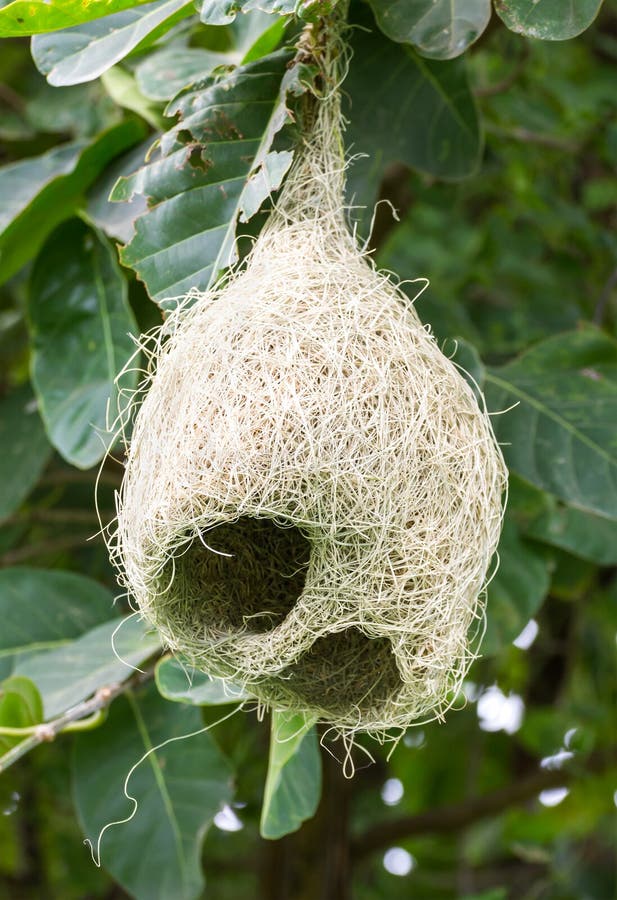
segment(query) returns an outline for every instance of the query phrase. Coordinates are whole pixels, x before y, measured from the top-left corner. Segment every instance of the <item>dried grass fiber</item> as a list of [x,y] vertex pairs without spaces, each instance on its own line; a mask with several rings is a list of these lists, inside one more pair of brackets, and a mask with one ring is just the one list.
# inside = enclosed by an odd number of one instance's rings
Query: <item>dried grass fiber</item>
[[327,96],[319,102],[313,130],[286,182],[276,208],[245,264],[221,286],[203,294],[193,291],[148,343],[150,371],[135,400],[139,404],[119,504],[111,552],[129,596],[173,651],[182,651],[196,667],[243,685],[267,706],[306,710],[346,734],[364,730],[377,734],[441,715],[454,700],[471,659],[470,630],[482,628],[482,592],[500,532],[506,470],[487,415],[464,378],[421,323],[411,301],[361,253],[348,228],[343,203],[344,175],[336,52],[322,64]]

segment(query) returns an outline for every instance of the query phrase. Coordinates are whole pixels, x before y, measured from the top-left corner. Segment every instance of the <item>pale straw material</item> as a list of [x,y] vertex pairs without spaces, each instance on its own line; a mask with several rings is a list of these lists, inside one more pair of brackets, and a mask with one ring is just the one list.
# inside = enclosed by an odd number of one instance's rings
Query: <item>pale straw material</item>
[[319,102],[313,130],[287,180],[275,211],[243,267],[212,292],[192,292],[149,342],[150,373],[135,399],[139,404],[118,509],[111,553],[128,593],[171,650],[183,652],[196,667],[244,686],[270,707],[304,710],[349,736],[360,730],[384,736],[385,730],[440,716],[454,702],[471,659],[470,634],[483,630],[483,589],[500,532],[506,469],[487,414],[454,364],[442,354],[428,328],[422,325],[410,300],[361,253],[347,227],[343,204],[344,170],[335,53],[323,63],[327,96]]

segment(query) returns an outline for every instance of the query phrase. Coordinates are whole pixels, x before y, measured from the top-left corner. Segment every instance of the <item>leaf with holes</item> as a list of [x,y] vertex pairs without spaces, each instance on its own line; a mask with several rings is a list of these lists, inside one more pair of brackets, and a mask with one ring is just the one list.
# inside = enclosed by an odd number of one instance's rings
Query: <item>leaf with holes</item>
[[506,366],[487,370],[485,388],[488,407],[493,412],[510,409],[492,418],[497,438],[501,442],[508,467],[524,479],[575,507],[617,520],[617,341],[597,330],[589,327],[580,331],[560,334],[538,344]]
[[510,30],[534,38],[545,40],[565,40],[577,36],[589,27],[597,15],[604,0],[571,0],[567,4],[560,0],[495,0],[495,8],[498,15]]
[[295,89],[295,69],[286,70],[291,54],[282,50],[259,61],[237,69],[220,80],[208,80],[189,89],[173,101],[167,112],[180,117],[180,121],[160,139],[158,148],[146,165],[131,176],[121,179],[112,194],[113,201],[130,200],[136,193],[146,196],[149,210],[135,221],[135,236],[121,251],[122,262],[133,269],[144,283],[151,297],[158,302],[184,294],[191,288],[207,289],[236,257],[235,237],[237,221],[246,221],[280,183],[291,162],[292,152],[271,150],[272,140],[289,119],[286,98],[288,89]]
[[302,713],[272,711],[271,717],[271,731],[268,770],[264,791],[260,827],[261,836],[268,839],[278,839],[298,829],[305,820],[313,816],[317,808],[321,793],[321,758],[313,719],[309,719]]
[[[206,832],[218,810],[232,798],[231,771],[228,763],[208,733],[184,737],[203,728],[198,708],[162,700],[152,685],[147,691],[115,700],[104,727],[77,737],[73,765],[73,795],[84,832],[97,850],[98,833],[109,823],[122,822],[106,830],[100,843],[101,863],[125,889],[138,900],[170,899],[193,900],[201,895],[204,883],[200,860],[201,848]],[[152,751],[132,773],[126,789],[133,802],[125,797],[123,787],[129,771],[148,751]],[[148,849],[143,864],[135,865],[136,847]],[[130,821],[121,822],[134,813]]]
[[193,4],[184,0],[158,0],[136,9],[130,9],[59,32],[34,37],[32,41],[32,56],[39,71],[46,76],[49,83],[55,86],[73,85],[93,80],[137,48],[153,42],[179,21],[193,12]]
[[126,282],[117,264],[115,253],[105,241],[78,219],[72,219],[60,226],[45,244],[34,265],[29,294],[29,314],[32,348],[32,379],[50,440],[68,462],[81,468],[89,468],[103,457],[111,438],[106,426],[108,403],[113,417],[118,405],[118,390],[135,387],[135,372],[122,377],[122,384],[116,383],[116,377],[134,351],[131,333],[136,333],[137,327],[128,303]]
[[411,43],[422,56],[438,59],[450,59],[460,55],[483,33],[489,22],[491,14],[491,0],[369,0],[380,29],[393,41]]

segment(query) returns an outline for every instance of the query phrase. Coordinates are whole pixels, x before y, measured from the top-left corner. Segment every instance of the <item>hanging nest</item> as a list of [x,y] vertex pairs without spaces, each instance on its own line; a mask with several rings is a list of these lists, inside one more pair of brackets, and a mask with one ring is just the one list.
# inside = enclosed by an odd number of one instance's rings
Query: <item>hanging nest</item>
[[183,653],[198,669],[237,682],[270,707],[303,710],[347,733],[363,730],[375,733],[442,715],[455,698],[472,656],[468,635],[483,624],[481,597],[500,532],[506,471],[487,416],[468,384],[419,320],[411,301],[360,252],[345,223],[344,174],[336,50],[320,61],[327,96],[318,102],[313,128],[284,187],[275,210],[242,269],[213,291],[191,294],[155,335],[149,378],[142,387],[119,504],[112,554],[128,593],[171,650]]

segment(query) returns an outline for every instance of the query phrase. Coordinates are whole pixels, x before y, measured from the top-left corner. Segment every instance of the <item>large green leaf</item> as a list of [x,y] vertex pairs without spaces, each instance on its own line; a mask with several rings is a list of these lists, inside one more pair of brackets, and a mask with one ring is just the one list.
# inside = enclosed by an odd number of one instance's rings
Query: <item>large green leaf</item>
[[527,481],[557,496],[570,505],[611,518],[617,517],[617,341],[592,328],[586,328],[579,331],[560,334],[541,342],[507,365],[487,371],[485,389],[489,409],[493,412],[514,408],[493,417],[493,423],[509,468]]
[[126,121],[100,134],[89,144],[79,141],[57,147],[42,155],[11,164],[0,168],[0,282],[5,281],[11,276],[37,252],[48,234],[61,222],[73,214],[85,189],[94,181],[109,161],[137,142],[144,134],[145,126],[135,121]]
[[[32,681],[22,676],[12,676],[0,683],[0,726],[11,728],[28,728],[43,721],[43,708],[40,694]],[[0,756],[21,740],[21,736],[14,736],[0,735]]]
[[212,25],[224,25],[233,22],[239,12],[246,13],[256,10],[266,13],[285,15],[293,13],[297,7],[302,5],[301,0],[263,0],[202,0],[200,15],[202,22]]
[[493,655],[514,640],[539,609],[548,591],[550,583],[548,564],[545,558],[521,539],[515,526],[506,520],[498,548],[499,567],[488,588],[487,605],[487,627],[480,649],[481,655]]
[[483,33],[489,22],[491,13],[491,0],[369,0],[380,28],[391,40],[412,44],[422,56],[438,59],[450,59],[460,55]]
[[527,536],[567,551],[572,554],[600,565],[609,566],[617,565],[617,521],[558,504],[551,498],[552,502],[549,509],[525,527],[525,532]]
[[289,53],[281,51],[252,64],[239,68],[220,81],[209,80],[191,88],[172,103],[167,112],[180,115],[180,122],[162,137],[158,149],[145,167],[118,183],[112,195],[113,200],[127,200],[138,194],[146,195],[150,209],[135,222],[136,234],[121,252],[122,263],[134,269],[153,299],[162,301],[184,293],[194,286],[205,290],[236,257],[235,237],[237,221],[247,221],[271,191],[277,188],[291,162],[291,152],[270,150],[273,138],[287,120],[286,89],[294,70],[289,70],[283,80]]
[[170,100],[184,88],[207,77],[219,66],[228,65],[230,61],[229,54],[182,46],[166,47],[149,54],[136,68],[135,73],[138,86],[144,95],[153,100]]
[[25,36],[31,34],[41,34],[48,31],[57,31],[61,28],[66,28],[116,13],[134,6],[143,6],[151,0],[98,0],[84,3],[84,0],[13,0],[13,2],[4,3],[0,9],[0,38]]
[[475,103],[469,87],[464,64],[459,61],[439,62],[421,58],[407,45],[394,44],[377,30],[367,31],[374,24],[369,14],[363,12],[354,20],[362,27],[354,29],[350,40],[353,53],[344,87],[351,107],[346,111],[350,120],[346,133],[346,142],[355,154],[369,154],[368,158],[355,160],[349,171],[349,192],[356,203],[372,207],[385,167],[397,161],[429,174],[446,179],[461,178],[475,172],[480,160],[482,141]]
[[0,570],[0,657],[62,645],[113,617],[113,594],[97,582],[82,575],[66,571],[18,567],[13,567]]
[[[118,385],[114,384],[116,377],[135,349],[130,335],[138,330],[128,303],[126,282],[117,264],[115,251],[81,221],[74,219],[60,225],[46,243],[35,262],[29,292],[29,314],[32,349],[32,378],[50,440],[68,462],[81,468],[88,468],[100,460],[106,451],[110,437],[106,432],[107,403],[112,412],[117,409]],[[122,376],[122,388],[130,388],[135,385],[136,375]]]
[[508,28],[515,32],[534,38],[545,40],[563,40],[572,38],[584,31],[594,20],[602,4],[603,0],[539,0],[495,0],[495,9]]
[[120,66],[114,66],[102,74],[101,82],[109,96],[118,106],[136,113],[152,126],[156,131],[164,128],[164,118],[160,105],[145,96],[139,88],[134,75]]
[[52,448],[47,439],[30,386],[26,385],[15,390],[0,400],[0,484],[2,488],[0,492],[0,521],[12,514],[21,504],[36,484],[42,471],[50,457]]
[[98,626],[67,644],[59,648],[22,657],[16,663],[14,673],[28,677],[37,685],[43,701],[46,719],[53,718],[96,692],[99,688],[125,681],[134,674],[134,669],[160,649],[160,642],[157,636],[147,632],[145,626],[135,615],[124,619],[115,618]]
[[195,705],[224,705],[244,701],[249,695],[231,683],[219,678],[212,677],[203,672],[196,670],[186,663],[173,657],[169,657],[158,661],[155,671],[156,684],[161,696],[168,700]]
[[269,839],[277,839],[298,829],[305,820],[313,816],[317,808],[321,793],[321,760],[314,722],[301,713],[281,712],[273,711],[271,717],[271,732],[268,771],[265,786],[260,825],[260,836]]
[[137,9],[130,9],[59,32],[35,36],[32,40],[32,55],[37,68],[46,76],[49,83],[56,86],[73,85],[93,80],[145,42],[152,42],[193,11],[193,3],[186,0],[157,0]]
[[[75,801],[84,832],[97,850],[98,834],[107,824],[124,820],[135,811],[134,818],[104,831],[100,846],[102,864],[131,895],[140,900],[191,900],[201,895],[204,881],[200,863],[201,846],[206,832],[218,810],[231,799],[231,772],[228,764],[208,733],[177,740],[159,748],[161,743],[198,731],[202,725],[199,710],[190,706],[165,702],[152,688],[136,697],[121,698],[114,703],[103,729],[77,736],[73,767],[73,785]],[[132,773],[125,789],[134,802],[125,797],[123,787],[130,770],[148,751],[152,751]]]

